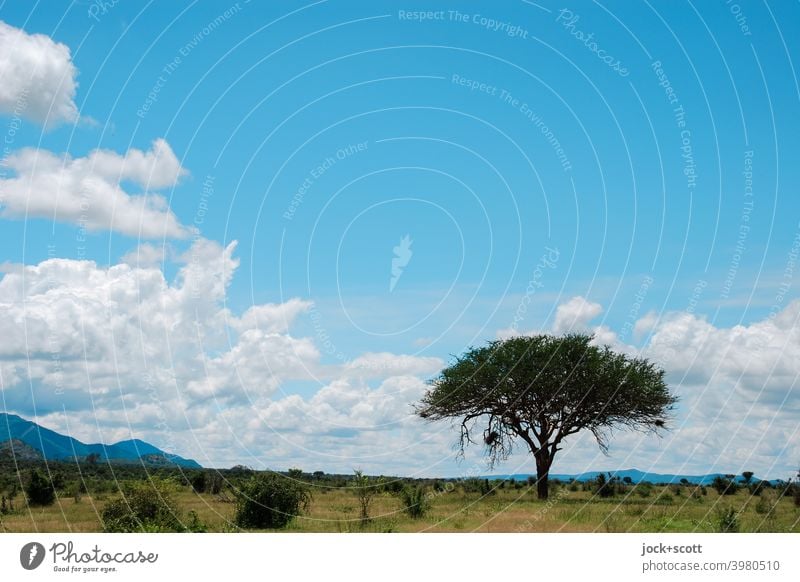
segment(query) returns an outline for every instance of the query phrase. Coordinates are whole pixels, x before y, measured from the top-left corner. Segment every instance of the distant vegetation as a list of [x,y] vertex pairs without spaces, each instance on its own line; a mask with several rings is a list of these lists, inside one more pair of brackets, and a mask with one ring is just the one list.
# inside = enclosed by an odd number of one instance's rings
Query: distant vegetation
[[51,463],[18,460],[18,467],[8,459],[0,459],[0,531],[22,532],[33,531],[182,532],[268,530],[351,532],[431,531],[468,531],[751,532],[800,532],[800,477],[772,483],[747,475],[722,477],[711,486],[688,483],[638,483],[605,472],[586,482],[551,480],[549,500],[538,501],[536,479],[413,479],[367,475],[360,471],[345,476],[295,470],[284,473],[253,470],[243,466],[223,470],[105,464],[101,462]]

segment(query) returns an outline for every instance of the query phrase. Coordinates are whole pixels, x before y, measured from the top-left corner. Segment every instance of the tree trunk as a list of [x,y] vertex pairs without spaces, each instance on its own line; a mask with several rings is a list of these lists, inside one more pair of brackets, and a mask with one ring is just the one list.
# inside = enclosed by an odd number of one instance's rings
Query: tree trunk
[[549,476],[549,471],[551,464],[551,460],[546,452],[538,452],[535,454],[537,470],[537,496],[539,500],[548,500],[549,486],[548,480]]

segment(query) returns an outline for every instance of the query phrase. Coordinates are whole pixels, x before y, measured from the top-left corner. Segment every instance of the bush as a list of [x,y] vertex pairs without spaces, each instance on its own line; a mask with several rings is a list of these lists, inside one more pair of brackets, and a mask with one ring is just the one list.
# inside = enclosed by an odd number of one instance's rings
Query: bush
[[262,473],[253,476],[236,491],[236,505],[234,521],[240,528],[277,529],[284,527],[304,509],[309,505],[311,497],[307,485],[303,482],[274,473]]
[[411,518],[415,519],[423,517],[430,508],[430,501],[422,486],[405,486],[400,493],[400,497],[404,510]]
[[615,479],[610,477],[610,473],[608,480],[603,473],[599,473],[595,481],[596,487],[596,494],[602,498],[606,498],[614,496],[615,490],[614,491]]
[[173,486],[166,482],[153,478],[150,482],[134,482],[125,484],[121,489],[120,496],[108,502],[102,512],[103,532],[111,533],[134,532],[172,532],[205,531],[195,514],[185,525],[181,520],[180,513],[172,499]]
[[38,469],[32,470],[28,481],[25,487],[25,493],[29,504],[45,506],[53,504],[55,500],[55,490],[52,482],[48,476],[43,473]]
[[716,476],[710,485],[721,495],[734,495],[737,490],[737,485],[731,480],[727,478],[720,476]]
[[728,508],[719,512],[717,524],[719,533],[736,533],[739,531],[740,527],[738,516],[736,512],[733,508]]

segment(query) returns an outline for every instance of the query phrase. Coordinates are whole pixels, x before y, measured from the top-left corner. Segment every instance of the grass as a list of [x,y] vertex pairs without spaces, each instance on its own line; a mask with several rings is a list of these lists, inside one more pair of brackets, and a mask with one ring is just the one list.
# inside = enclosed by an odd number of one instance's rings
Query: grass
[[[687,494],[673,495],[669,488],[654,486],[649,497],[640,497],[632,488],[628,494],[601,500],[588,491],[569,491],[565,486],[552,491],[549,501],[538,501],[534,490],[506,488],[486,497],[476,493],[465,493],[460,486],[450,492],[430,493],[430,510],[421,518],[413,519],[404,511],[400,498],[386,493],[375,496],[370,509],[371,520],[363,525],[359,517],[358,502],[353,491],[346,488],[312,488],[313,497],[308,510],[282,531],[299,532],[649,532],[719,532],[719,516],[730,509],[735,513],[740,532],[800,532],[800,511],[789,498],[777,499],[773,491],[764,494],[765,503],[743,491],[731,496],[720,497],[711,489],[706,496],[694,498]],[[49,507],[27,507],[19,494],[14,501],[15,513],[0,516],[0,532],[97,532],[102,530],[100,515],[105,504],[112,496],[93,497],[85,494],[77,503],[73,497],[62,497]],[[232,524],[234,504],[215,495],[195,493],[185,486],[176,494],[175,499],[185,516],[192,509],[212,532],[237,531]],[[765,513],[766,503],[772,509]]]

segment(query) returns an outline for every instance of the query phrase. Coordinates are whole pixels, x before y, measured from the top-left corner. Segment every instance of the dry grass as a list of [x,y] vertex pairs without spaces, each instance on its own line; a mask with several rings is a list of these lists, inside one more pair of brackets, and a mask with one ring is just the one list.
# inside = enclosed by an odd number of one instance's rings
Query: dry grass
[[[708,495],[693,498],[686,494],[675,496],[665,488],[655,487],[647,498],[632,494],[601,500],[584,491],[570,491],[566,488],[556,489],[546,503],[536,500],[534,491],[506,489],[489,496],[464,492],[459,488],[452,492],[431,495],[431,510],[424,518],[413,520],[404,513],[397,498],[387,494],[377,496],[373,502],[370,521],[363,525],[358,518],[358,504],[352,490],[314,488],[313,499],[308,511],[289,525],[286,531],[305,532],[653,532],[716,532],[720,509],[731,507],[739,513],[740,532],[800,532],[800,512],[788,498],[777,500],[773,491],[765,493],[773,510],[764,514],[764,502],[759,513],[756,508],[759,498],[740,492],[733,496],[720,497],[709,488]],[[83,496],[78,503],[72,498],[63,498],[50,507],[26,508],[21,497],[15,499],[16,512],[2,517],[0,530],[14,532],[90,532],[101,530],[100,514],[107,499]],[[194,510],[211,531],[236,531],[231,522],[235,506],[213,495],[198,495],[185,488],[175,497],[183,513]]]

